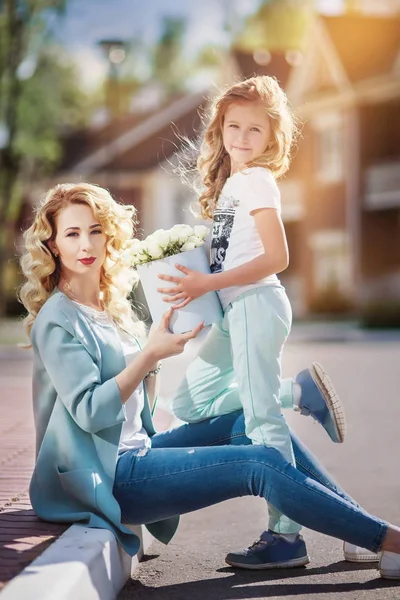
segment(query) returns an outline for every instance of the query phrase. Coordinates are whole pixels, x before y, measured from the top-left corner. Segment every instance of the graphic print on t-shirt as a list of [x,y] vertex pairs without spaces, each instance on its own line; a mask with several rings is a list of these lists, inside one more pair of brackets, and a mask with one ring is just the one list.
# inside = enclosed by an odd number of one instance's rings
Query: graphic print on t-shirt
[[221,196],[217,204],[217,207],[214,212],[213,223],[212,237],[210,253],[210,267],[211,273],[222,272],[222,265],[225,259],[234,222],[235,212],[235,207],[240,202],[232,197]]

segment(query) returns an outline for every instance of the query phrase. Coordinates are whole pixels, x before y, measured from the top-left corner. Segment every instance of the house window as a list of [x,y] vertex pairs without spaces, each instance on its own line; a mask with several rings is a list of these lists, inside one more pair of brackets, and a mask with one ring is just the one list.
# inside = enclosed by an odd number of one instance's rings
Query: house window
[[344,296],[352,296],[352,268],[348,235],[345,231],[339,230],[326,230],[317,232],[312,236],[311,245],[313,252],[313,283],[316,294],[330,290],[334,291]]
[[315,130],[316,138],[316,172],[318,179],[324,182],[334,182],[341,181],[344,175],[343,156],[344,151],[343,136],[343,125],[342,116],[337,113],[326,113],[318,116],[318,118],[314,119],[312,124]]

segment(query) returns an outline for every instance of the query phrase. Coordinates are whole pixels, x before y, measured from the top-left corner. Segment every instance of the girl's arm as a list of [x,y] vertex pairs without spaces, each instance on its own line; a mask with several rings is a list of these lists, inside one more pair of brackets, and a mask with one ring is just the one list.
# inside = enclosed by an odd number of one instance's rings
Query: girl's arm
[[250,213],[254,218],[257,229],[264,247],[264,253],[248,262],[240,266],[221,273],[211,274],[203,274],[179,265],[175,265],[177,269],[183,272],[186,276],[182,278],[169,276],[159,275],[160,279],[176,283],[176,288],[159,288],[158,291],[162,293],[172,294],[163,298],[165,302],[175,302],[181,300],[180,304],[174,304],[174,308],[182,308],[194,299],[208,292],[223,289],[228,287],[244,285],[256,282],[266,277],[280,272],[286,269],[288,265],[289,255],[286,237],[283,224],[278,210],[271,208],[260,208]]

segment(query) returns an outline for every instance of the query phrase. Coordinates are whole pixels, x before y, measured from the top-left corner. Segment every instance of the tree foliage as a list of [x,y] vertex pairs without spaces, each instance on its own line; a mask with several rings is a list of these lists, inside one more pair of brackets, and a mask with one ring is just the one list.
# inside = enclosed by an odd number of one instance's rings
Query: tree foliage
[[292,0],[269,0],[262,3],[256,13],[247,19],[242,31],[236,38],[235,46],[251,51],[262,48],[272,51],[283,51],[302,48],[307,30],[315,10],[315,0],[296,1]]
[[3,135],[0,153],[0,316],[5,311],[5,280],[10,269],[10,258],[15,256],[14,240],[15,236],[15,224],[19,217],[22,205],[22,192],[33,178],[52,171],[60,157],[59,131],[83,121],[87,115],[86,100],[79,88],[77,74],[63,52],[52,43],[50,23],[54,15],[63,15],[67,0],[0,0],[0,131]]
[[185,77],[187,74],[187,65],[184,60],[183,45],[184,36],[186,29],[186,21],[182,18],[177,18],[165,17],[163,20],[161,33],[152,53],[152,72],[153,78],[160,82],[167,93],[171,93],[181,91],[185,86]]

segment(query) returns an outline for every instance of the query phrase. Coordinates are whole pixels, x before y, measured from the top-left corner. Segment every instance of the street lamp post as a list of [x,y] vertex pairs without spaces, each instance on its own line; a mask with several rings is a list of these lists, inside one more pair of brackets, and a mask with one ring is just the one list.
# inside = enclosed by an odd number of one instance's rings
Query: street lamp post
[[103,50],[108,62],[108,73],[106,87],[106,104],[109,114],[112,115],[119,116],[121,107],[120,89],[118,73],[118,66],[123,63],[126,57],[127,51],[127,45],[124,41],[116,39],[108,39],[106,40],[100,40],[99,43]]

